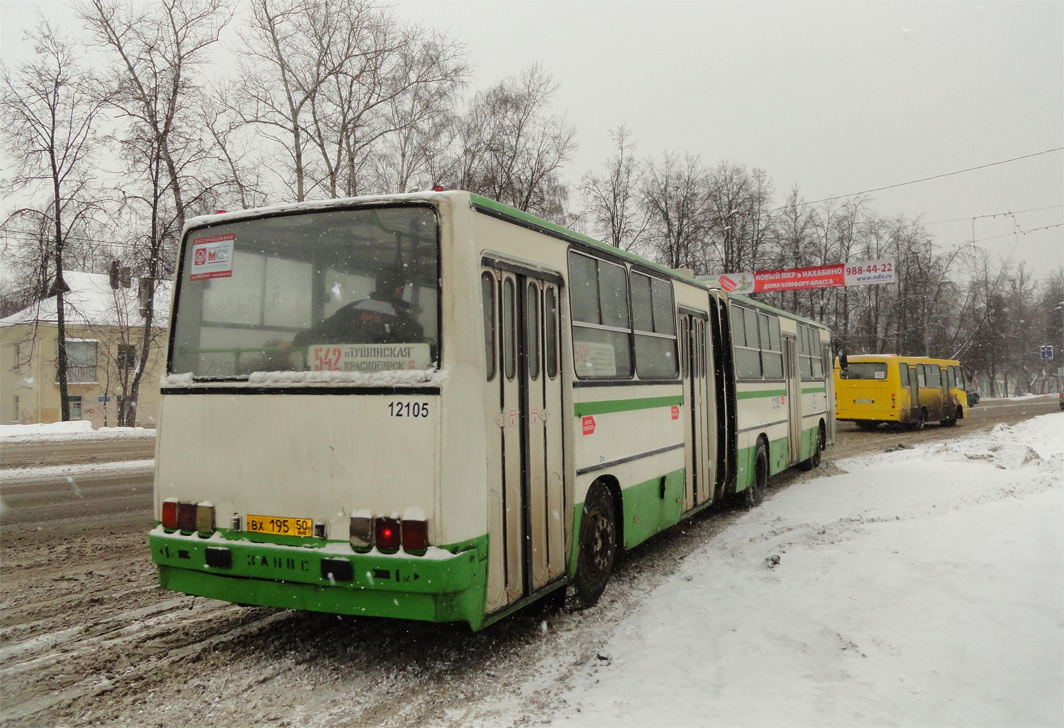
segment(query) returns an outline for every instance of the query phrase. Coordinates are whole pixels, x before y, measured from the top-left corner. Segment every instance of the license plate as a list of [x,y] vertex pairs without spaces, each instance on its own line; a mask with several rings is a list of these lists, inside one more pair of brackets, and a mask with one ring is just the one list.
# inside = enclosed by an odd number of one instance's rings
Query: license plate
[[875,400],[867,399],[854,399],[855,403],[869,404],[873,404]]
[[313,524],[311,519],[253,515],[246,516],[248,532],[301,537],[311,537],[313,533]]

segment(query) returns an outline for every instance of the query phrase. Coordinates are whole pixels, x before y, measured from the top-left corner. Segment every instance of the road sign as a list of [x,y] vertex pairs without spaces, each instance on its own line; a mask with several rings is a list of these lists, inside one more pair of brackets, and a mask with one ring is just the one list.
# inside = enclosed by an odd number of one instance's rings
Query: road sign
[[1054,360],[1054,347],[1051,345],[1044,345],[1040,347],[1041,357],[1042,360]]
[[95,400],[99,403],[106,403],[110,401],[110,396],[98,396]]

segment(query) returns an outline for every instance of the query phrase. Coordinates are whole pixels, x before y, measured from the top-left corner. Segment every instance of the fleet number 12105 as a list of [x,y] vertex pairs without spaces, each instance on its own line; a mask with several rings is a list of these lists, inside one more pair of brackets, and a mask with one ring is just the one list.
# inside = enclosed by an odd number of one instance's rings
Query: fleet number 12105
[[389,403],[388,407],[390,416],[395,417],[427,418],[429,415],[429,403],[402,401],[394,401]]

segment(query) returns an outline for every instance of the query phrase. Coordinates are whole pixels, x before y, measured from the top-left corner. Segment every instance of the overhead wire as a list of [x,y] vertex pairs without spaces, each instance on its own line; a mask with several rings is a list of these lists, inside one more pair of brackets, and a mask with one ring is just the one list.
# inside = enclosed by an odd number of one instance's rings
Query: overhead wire
[[[893,184],[857,192],[827,197],[817,200],[799,203],[799,206],[805,206],[867,194],[911,185],[989,168],[1064,150],[1064,147],[1057,147],[1042,151],[959,170],[940,174],[900,183]],[[773,212],[786,209],[785,205],[770,211]]]

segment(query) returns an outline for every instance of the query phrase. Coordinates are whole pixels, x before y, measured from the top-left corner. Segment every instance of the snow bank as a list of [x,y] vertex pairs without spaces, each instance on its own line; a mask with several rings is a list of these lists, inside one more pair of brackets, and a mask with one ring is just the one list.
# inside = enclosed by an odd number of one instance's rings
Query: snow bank
[[155,437],[155,430],[138,427],[103,427],[94,431],[91,423],[88,419],[46,424],[12,425],[0,425],[0,441],[6,442],[44,440],[71,439],[120,438],[126,437],[139,438]]
[[626,617],[579,674],[573,676],[551,723],[558,726],[946,725],[1045,726],[1064,723],[1064,417],[1053,413],[1014,427],[999,426],[990,434],[838,462],[845,474],[802,482],[776,494],[686,560],[678,574],[652,593],[632,616]]

